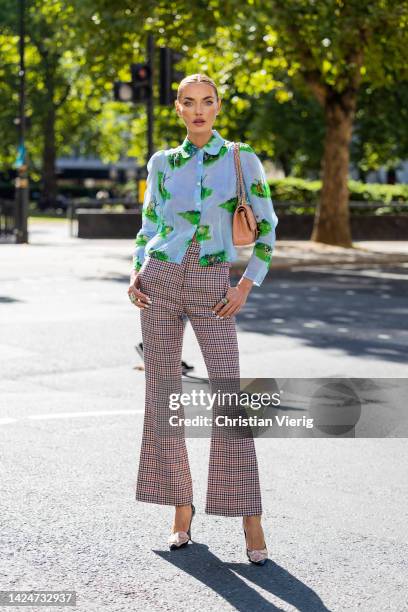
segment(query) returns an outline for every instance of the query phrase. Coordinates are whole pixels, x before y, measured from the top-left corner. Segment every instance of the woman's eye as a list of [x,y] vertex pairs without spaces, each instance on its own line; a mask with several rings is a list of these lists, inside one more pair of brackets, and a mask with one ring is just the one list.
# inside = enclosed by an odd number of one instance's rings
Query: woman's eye
[[[188,101],[184,102],[184,105],[187,106],[191,106],[191,102],[186,102]],[[209,100],[211,101],[207,101],[208,106],[209,105],[212,105],[213,103],[213,101]]]

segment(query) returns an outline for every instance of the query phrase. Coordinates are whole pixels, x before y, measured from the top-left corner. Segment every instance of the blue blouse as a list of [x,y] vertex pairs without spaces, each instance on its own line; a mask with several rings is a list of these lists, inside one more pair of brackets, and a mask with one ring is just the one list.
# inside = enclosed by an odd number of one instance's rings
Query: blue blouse
[[[199,265],[208,266],[223,262],[231,262],[237,260],[237,251],[232,240],[232,219],[237,203],[233,142],[226,140],[213,128],[211,139],[200,149],[186,137],[182,144],[176,148],[158,151],[152,155],[147,165],[148,173],[142,211],[142,225],[136,236],[133,263],[134,270],[140,270],[146,258],[154,257],[160,260],[181,263],[185,253],[194,236],[200,244]],[[260,286],[268,271],[276,238],[275,229],[278,223],[262,163],[249,144],[240,143],[240,154],[242,170],[248,201],[254,212],[259,230],[259,235],[243,276],[252,280],[256,286]]]

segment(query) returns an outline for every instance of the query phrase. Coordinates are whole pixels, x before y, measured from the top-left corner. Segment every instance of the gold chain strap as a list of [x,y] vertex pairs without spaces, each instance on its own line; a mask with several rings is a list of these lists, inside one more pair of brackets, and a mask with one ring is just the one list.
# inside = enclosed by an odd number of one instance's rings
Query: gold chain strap
[[237,205],[234,212],[232,222],[233,243],[237,245],[245,245],[250,244],[257,240],[259,232],[255,215],[247,200],[239,151],[239,142],[233,144],[237,184],[236,183],[237,199]]
[[246,202],[246,195],[245,188],[243,180],[242,169],[240,161],[239,148],[239,143],[234,143],[233,147],[234,151],[234,157],[236,172],[237,194],[238,204],[239,206],[242,202]]

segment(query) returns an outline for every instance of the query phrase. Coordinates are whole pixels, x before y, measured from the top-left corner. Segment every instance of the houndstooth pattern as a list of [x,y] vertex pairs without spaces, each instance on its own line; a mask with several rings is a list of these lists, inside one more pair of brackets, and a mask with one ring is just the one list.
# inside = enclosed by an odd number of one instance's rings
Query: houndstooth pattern
[[[149,258],[144,263],[140,271],[140,289],[153,300],[150,308],[140,310],[145,369],[145,414],[136,489],[136,501],[170,505],[187,505],[193,502],[193,489],[184,432],[181,427],[173,428],[179,432],[163,435],[162,427],[168,412],[168,392],[182,393],[182,376],[181,363],[185,316],[190,320],[204,358],[212,392],[218,388],[217,379],[223,379],[223,389],[239,390],[239,350],[234,316],[218,320],[212,309],[226,293],[230,286],[229,269],[232,263],[224,262],[205,267],[198,264],[200,245],[194,238],[187,249],[181,264]],[[211,438],[205,513],[227,516],[257,515],[262,513],[262,508],[257,459],[252,435],[229,435],[213,425]],[[184,417],[184,408],[179,408],[179,416]],[[218,408],[216,403],[213,410],[213,419]],[[167,388],[163,381],[169,381],[171,389]]]

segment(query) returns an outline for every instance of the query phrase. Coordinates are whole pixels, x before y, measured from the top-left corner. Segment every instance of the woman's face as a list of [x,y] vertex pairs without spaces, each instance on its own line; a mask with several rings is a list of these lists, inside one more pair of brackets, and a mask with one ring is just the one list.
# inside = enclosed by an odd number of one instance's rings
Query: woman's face
[[217,102],[215,90],[210,84],[201,82],[202,83],[189,83],[183,87],[180,100],[175,100],[176,113],[183,119],[189,133],[200,133],[204,134],[212,129],[216,117],[221,107],[221,101]]

